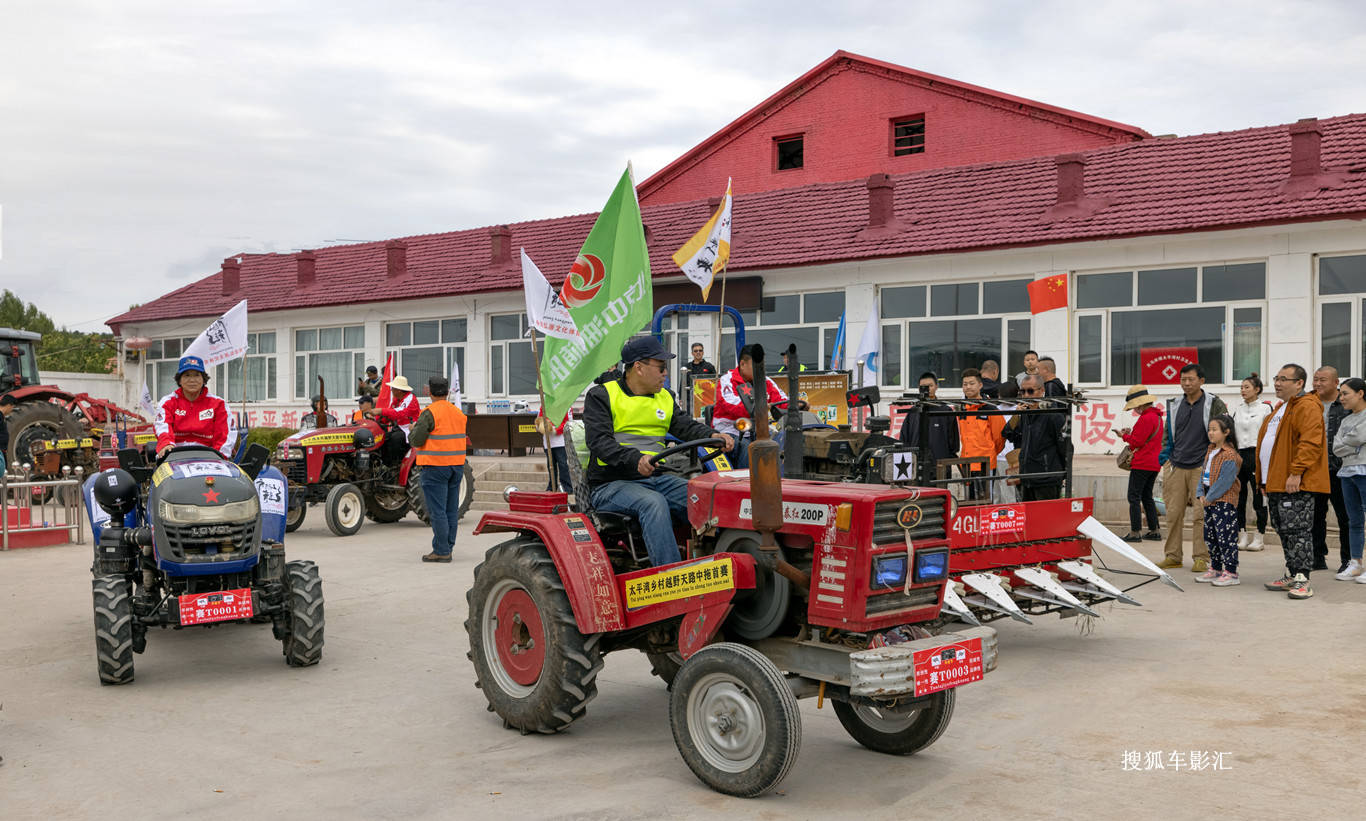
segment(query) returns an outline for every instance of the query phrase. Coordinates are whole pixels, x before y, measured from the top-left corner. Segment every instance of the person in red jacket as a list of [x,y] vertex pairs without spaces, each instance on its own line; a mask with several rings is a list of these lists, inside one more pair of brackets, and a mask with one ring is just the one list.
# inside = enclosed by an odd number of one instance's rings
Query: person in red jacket
[[397,424],[406,437],[412,425],[419,417],[421,410],[409,384],[404,376],[399,375],[387,384],[391,391],[391,400],[390,407],[378,410],[378,415]]
[[229,436],[229,415],[225,402],[205,389],[208,377],[203,360],[199,356],[187,355],[179,360],[176,376],[177,389],[160,400],[154,423],[157,440],[156,446],[158,457],[175,445],[189,444],[206,445],[222,453]]
[[[737,443],[734,453],[736,467],[747,467],[747,437],[742,437],[735,421],[739,419],[751,419],[753,412],[754,402],[752,346],[746,345],[740,350],[738,366],[720,377],[714,408],[712,426],[717,432],[731,435]],[[770,408],[786,409],[788,398],[771,378],[766,378],[767,388],[767,401]]]
[[[1154,484],[1160,467],[1159,456],[1163,443],[1161,412],[1153,395],[1141,384],[1129,388],[1125,409],[1136,413],[1139,417],[1132,428],[1123,428],[1118,432],[1133,452],[1130,470],[1127,498],[1129,503],[1131,531],[1123,537],[1125,541],[1136,542],[1143,540],[1161,541],[1158,514],[1153,495]],[[1142,514],[1146,514],[1149,530],[1141,535]]]

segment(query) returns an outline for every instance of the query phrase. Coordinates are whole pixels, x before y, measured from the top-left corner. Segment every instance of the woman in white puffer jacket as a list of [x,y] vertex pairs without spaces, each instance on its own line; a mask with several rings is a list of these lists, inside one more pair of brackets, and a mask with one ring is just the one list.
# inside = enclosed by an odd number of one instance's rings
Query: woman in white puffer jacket
[[[1250,551],[1264,550],[1264,535],[1266,530],[1268,515],[1263,495],[1255,479],[1256,459],[1256,444],[1263,420],[1272,412],[1271,404],[1260,399],[1264,386],[1256,371],[1241,382],[1241,396],[1243,401],[1229,410],[1235,424],[1236,441],[1241,445],[1239,453],[1242,458],[1242,465],[1239,477],[1241,484],[1237,508],[1237,520],[1240,533],[1238,543],[1238,548]],[[1256,532],[1252,534],[1247,527],[1246,510],[1249,495],[1251,495],[1256,518]]]

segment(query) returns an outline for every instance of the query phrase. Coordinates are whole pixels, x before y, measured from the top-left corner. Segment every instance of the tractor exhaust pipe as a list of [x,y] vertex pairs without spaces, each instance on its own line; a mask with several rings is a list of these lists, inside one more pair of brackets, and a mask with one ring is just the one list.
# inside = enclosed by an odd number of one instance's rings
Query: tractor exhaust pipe
[[754,408],[755,440],[749,445],[748,454],[750,476],[752,521],[760,536],[761,557],[768,568],[776,571],[793,582],[805,597],[809,592],[810,580],[807,574],[779,558],[775,534],[782,525],[782,502],[778,444],[770,437],[769,414],[767,399],[767,378],[765,372],[763,347],[755,344],[752,356],[754,383]]

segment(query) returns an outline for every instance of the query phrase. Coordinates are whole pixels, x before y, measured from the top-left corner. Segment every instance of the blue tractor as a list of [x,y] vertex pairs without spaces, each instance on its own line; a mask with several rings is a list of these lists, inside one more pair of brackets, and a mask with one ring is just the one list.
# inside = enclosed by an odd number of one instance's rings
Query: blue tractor
[[98,671],[101,684],[126,684],[134,679],[134,654],[144,651],[149,627],[172,628],[270,622],[289,666],[310,666],[320,661],[324,638],[324,607],[321,577],[313,561],[286,561],[283,540],[288,487],[282,472],[268,465],[269,451],[257,444],[247,449],[239,465],[206,446],[175,447],[158,459],[132,448],[119,451],[120,467],[100,472],[86,481],[83,491],[94,537],[93,602]]

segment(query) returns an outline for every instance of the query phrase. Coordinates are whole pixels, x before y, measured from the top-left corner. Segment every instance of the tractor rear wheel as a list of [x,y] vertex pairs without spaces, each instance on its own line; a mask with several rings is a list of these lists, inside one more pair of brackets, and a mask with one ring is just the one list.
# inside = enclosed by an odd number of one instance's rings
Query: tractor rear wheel
[[301,498],[292,506],[287,508],[285,519],[285,528],[286,532],[294,532],[302,525],[306,517],[308,505],[307,498]]
[[863,704],[852,705],[838,700],[833,703],[835,713],[843,727],[858,743],[873,751],[893,755],[911,755],[933,743],[945,732],[953,713],[956,699],[955,690],[949,689],[931,695],[928,700],[906,708],[875,706]]
[[718,792],[744,797],[755,797],[775,788],[785,777],[798,756],[801,740],[801,722],[796,698],[779,669],[767,657],[746,645],[724,642],[705,647],[685,661],[674,682],[670,702],[670,722],[676,744],[686,764],[702,782]]
[[409,503],[405,489],[383,487],[371,489],[364,494],[366,515],[372,520],[378,523],[391,523],[403,519],[409,511]]
[[[408,508],[425,524],[430,524],[430,517],[420,479],[421,466],[414,465],[411,469],[406,487],[407,491]],[[472,466],[467,462],[463,468],[459,514],[456,520],[463,519],[470,509],[474,496],[474,474]]]
[[325,504],[325,512],[326,524],[333,534],[339,536],[350,536],[358,532],[365,519],[365,499],[358,487],[351,483],[344,483],[334,487],[329,491]]
[[311,561],[292,561],[286,563],[285,572],[287,619],[287,632],[282,642],[284,655],[288,665],[298,667],[315,665],[321,660],[324,643],[325,616],[322,583],[316,564]]
[[548,551],[538,539],[520,539],[502,543],[487,551],[483,562],[474,569],[474,583],[467,594],[469,616],[465,624],[478,685],[483,691],[490,708],[500,716],[507,727],[526,733],[555,733],[584,715],[587,703],[597,695],[595,679],[603,665],[599,634],[580,634],[563,585]]
[[46,401],[25,401],[16,405],[6,419],[9,435],[9,452],[5,455],[11,470],[17,471],[21,465],[32,462],[31,447],[36,442],[55,439],[78,439],[85,435],[79,421],[69,412],[60,406]]
[[[747,640],[759,640],[773,635],[782,625],[787,616],[792,595],[792,583],[785,577],[773,570],[769,570],[761,564],[755,564],[755,588],[737,596],[735,606],[724,624],[727,631]],[[724,532],[718,541],[715,552],[746,553],[760,560],[761,554],[759,536],[755,531],[732,529]],[[779,559],[784,558],[781,547],[776,554]]]
[[93,607],[97,655],[97,666],[101,683],[107,685],[128,684],[134,680],[132,590],[128,580],[122,576],[106,575],[94,579],[92,583]]
[[675,679],[684,662],[680,653],[676,651],[664,653],[646,652],[647,656],[650,662],[652,674],[660,677],[668,687],[672,688]]

